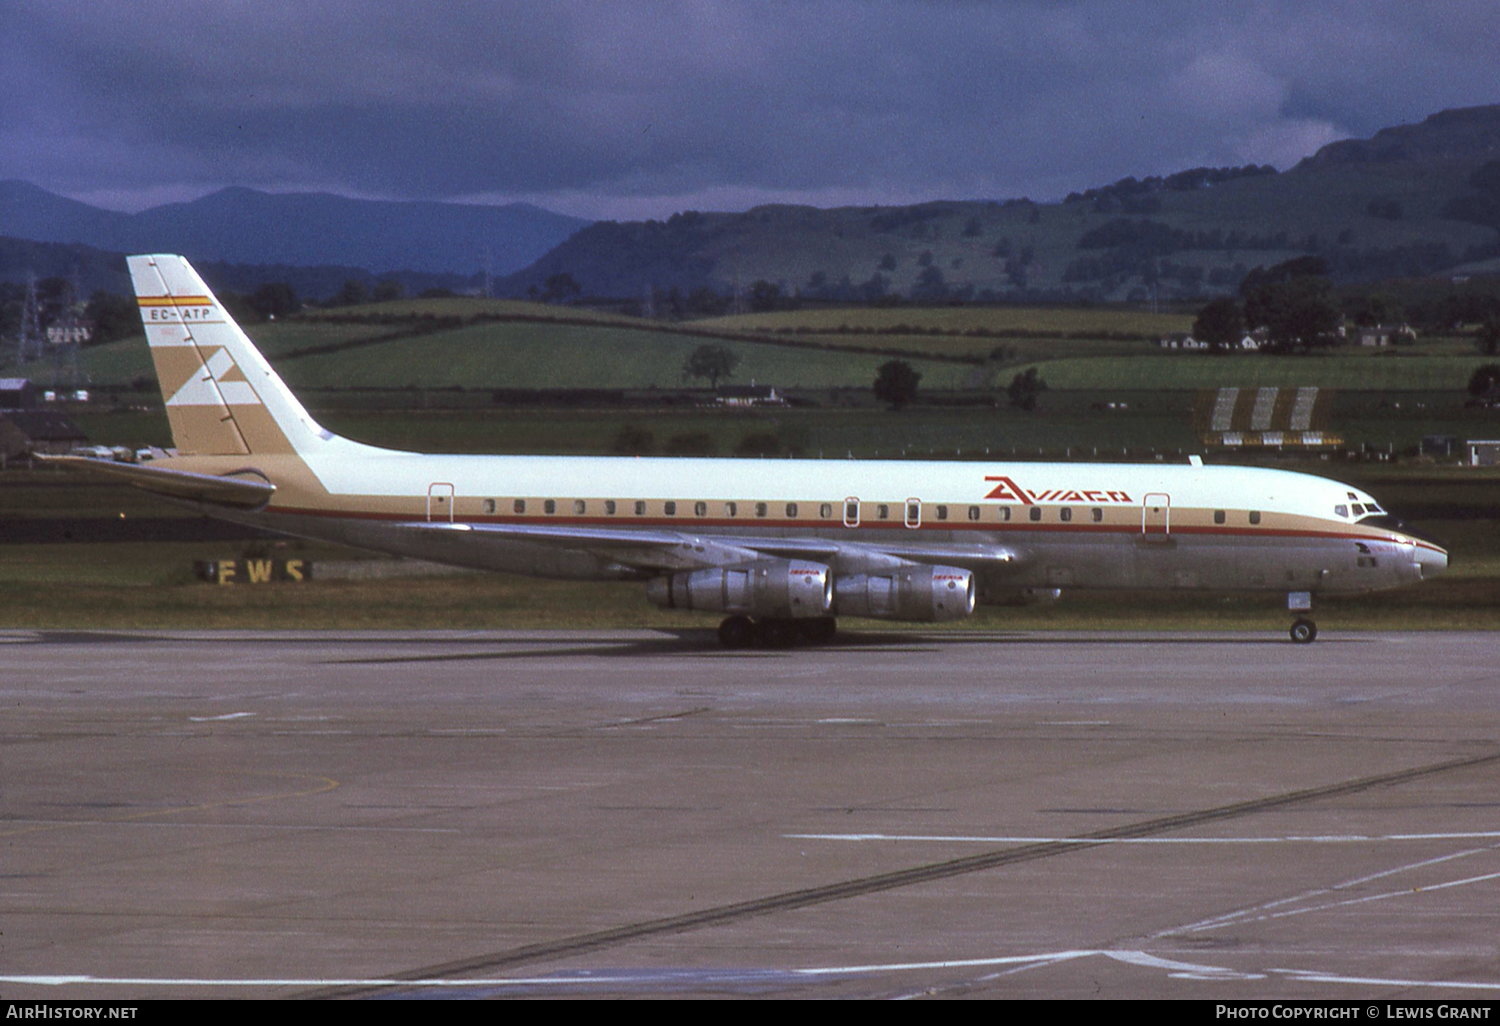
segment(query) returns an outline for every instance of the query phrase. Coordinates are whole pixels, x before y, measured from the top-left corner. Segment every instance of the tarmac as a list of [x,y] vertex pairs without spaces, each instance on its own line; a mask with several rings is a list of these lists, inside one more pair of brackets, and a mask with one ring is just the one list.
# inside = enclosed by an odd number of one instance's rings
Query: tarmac
[[818,649],[720,651],[710,632],[228,632],[0,631],[0,999],[567,997],[1403,999],[1500,999],[1500,645],[1491,633],[1347,633],[1328,623],[1314,645],[1292,645],[1279,630],[1256,633],[856,632]]

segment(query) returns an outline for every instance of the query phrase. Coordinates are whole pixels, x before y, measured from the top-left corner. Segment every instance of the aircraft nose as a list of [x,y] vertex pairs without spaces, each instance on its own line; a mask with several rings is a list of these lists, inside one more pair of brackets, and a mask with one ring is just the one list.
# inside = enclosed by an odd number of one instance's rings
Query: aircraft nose
[[1445,571],[1448,565],[1448,554],[1446,550],[1430,543],[1419,543],[1415,547],[1414,558],[1422,578],[1427,579],[1438,575]]

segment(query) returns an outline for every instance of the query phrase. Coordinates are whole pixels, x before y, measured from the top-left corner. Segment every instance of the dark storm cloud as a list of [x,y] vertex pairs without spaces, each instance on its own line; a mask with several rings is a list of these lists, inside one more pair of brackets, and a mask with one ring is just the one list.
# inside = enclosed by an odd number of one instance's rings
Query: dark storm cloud
[[585,213],[662,214],[680,206],[742,206],[771,198],[817,202],[907,202],[925,198],[1030,195],[1042,198],[1127,175],[1168,172],[1197,164],[1290,163],[1330,140],[1424,117],[1440,108],[1500,101],[1500,83],[1490,51],[1500,19],[1492,0],[1424,5],[1387,0],[1220,3],[1043,0],[997,3],[852,0],[745,0],[362,3],[308,0],[290,6],[231,0],[10,0],[0,11],[6,54],[0,76],[0,174],[90,198],[191,196],[227,184],[413,198],[524,197]]

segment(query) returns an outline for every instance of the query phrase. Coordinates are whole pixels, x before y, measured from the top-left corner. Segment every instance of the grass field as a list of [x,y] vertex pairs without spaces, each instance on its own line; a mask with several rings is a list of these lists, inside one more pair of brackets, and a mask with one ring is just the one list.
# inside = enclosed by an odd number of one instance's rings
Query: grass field
[[[1201,451],[1191,425],[1196,392],[1114,389],[1049,391],[1036,412],[1028,413],[1007,406],[918,407],[895,414],[873,403],[867,390],[811,392],[819,407],[736,412],[690,406],[558,410],[491,405],[488,394],[408,393],[404,395],[311,393],[303,395],[317,419],[332,430],[372,444],[425,451],[606,454],[624,424],[651,432],[659,453],[670,438],[687,435],[708,436],[716,454],[729,455],[748,434],[774,433],[812,457],[935,455],[980,458],[984,456],[1078,458],[1118,458],[1125,449],[1139,458]],[[1466,408],[1453,392],[1348,392],[1336,395],[1332,424],[1350,446],[1409,452],[1426,436],[1465,438],[1500,438],[1500,412]],[[159,406],[77,413],[75,419],[90,438],[133,446],[171,444],[165,417]],[[398,400],[414,408],[429,401],[432,409],[389,407]]]
[[1332,355],[1268,356],[1253,354],[1218,357],[1194,354],[1173,355],[1161,352],[1129,356],[1072,357],[1039,364],[1042,374],[1053,389],[1096,389],[1110,387],[1129,389],[1184,390],[1225,387],[1316,386],[1344,391],[1435,391],[1461,398],[1475,367],[1496,361],[1470,353],[1462,355],[1433,355],[1418,351],[1338,351]]
[[[424,388],[614,389],[679,388],[692,383],[682,376],[683,363],[703,340],[672,333],[560,324],[515,323],[473,325],[455,330],[361,347],[355,360],[348,351],[287,360],[280,367],[289,384],[295,387],[389,387],[394,383]],[[873,382],[882,356],[731,341],[717,341],[738,356],[733,382],[773,384],[783,388],[823,388]],[[955,388],[963,384],[969,367],[917,361],[912,362],[934,388]]]
[[1130,335],[1154,338],[1170,333],[1190,330],[1194,316],[1180,313],[1156,313],[1132,309],[1073,307],[972,306],[916,307],[884,307],[811,309],[726,316],[693,322],[697,326],[715,329],[764,332],[801,331],[837,337],[840,328],[858,334],[890,332],[905,324],[926,332],[940,332],[958,335],[981,332],[1106,338],[1111,336]]
[[[1348,391],[1431,390],[1460,394],[1476,366],[1494,360],[1476,355],[1465,339],[1434,339],[1397,350],[1342,350],[1311,356],[1246,355],[1222,357],[1162,352],[1151,339],[1191,325],[1187,315],[1124,310],[985,307],[813,309],[670,324],[535,303],[451,299],[411,301],[312,314],[279,322],[248,325],[248,331],[294,388],[487,389],[667,389],[703,384],[682,378],[683,361],[699,344],[723,345],[739,358],[731,382],[769,384],[784,389],[869,388],[881,363],[898,353],[922,374],[922,390],[929,395],[956,388],[1003,388],[1017,368],[1035,364],[1053,390],[1146,389],[1188,391],[1202,388],[1313,385]],[[135,338],[83,350],[83,363],[91,384],[121,388],[152,379],[144,340]],[[44,384],[52,379],[49,367],[19,369]],[[380,317],[379,323],[346,323],[336,317]],[[427,314],[450,320],[430,323],[408,319]],[[479,317],[523,317],[519,320],[486,320]]]

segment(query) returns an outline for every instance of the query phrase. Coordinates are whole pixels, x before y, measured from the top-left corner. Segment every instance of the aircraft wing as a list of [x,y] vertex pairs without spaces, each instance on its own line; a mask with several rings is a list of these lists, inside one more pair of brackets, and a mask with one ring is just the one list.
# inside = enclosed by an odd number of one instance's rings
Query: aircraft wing
[[68,470],[121,481],[162,496],[241,509],[256,509],[266,505],[277,488],[257,472],[249,468],[224,475],[209,475],[157,466],[96,459],[89,457],[35,454],[37,460]]
[[1018,552],[1005,546],[962,543],[843,542],[821,537],[768,537],[749,535],[700,534],[684,531],[564,525],[528,525],[415,522],[403,526],[411,530],[441,535],[451,544],[480,548],[490,541],[521,541],[591,552],[638,570],[659,571],[733,565],[771,556],[836,564],[842,572],[857,572],[904,563],[944,565],[974,570],[1002,568],[1018,562]]

